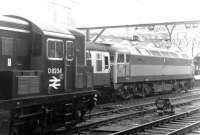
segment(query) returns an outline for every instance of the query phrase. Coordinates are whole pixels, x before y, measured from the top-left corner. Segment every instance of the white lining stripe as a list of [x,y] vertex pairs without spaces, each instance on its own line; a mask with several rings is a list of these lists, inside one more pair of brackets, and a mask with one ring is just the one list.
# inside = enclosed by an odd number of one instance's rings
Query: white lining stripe
[[[131,71],[128,71],[131,77],[132,76],[151,76],[168,75],[184,75],[188,74],[191,75],[192,73],[192,67],[188,65],[189,66],[169,66],[157,65],[159,66],[153,65],[131,65],[130,68],[132,69],[128,69]],[[125,69],[124,65],[118,65],[117,68],[117,73],[118,77],[122,77],[125,76],[125,72],[124,68]]]
[[30,24],[26,21],[22,20],[10,17],[4,16],[0,16],[0,21],[6,22],[7,21],[8,22],[20,24],[28,26]]
[[151,65],[144,65],[146,66],[142,65],[143,66],[139,65],[131,65],[131,76],[137,76],[154,75],[167,75],[180,74],[178,75],[185,74],[192,74],[192,67],[190,66],[169,66],[157,65],[159,66]]
[[12,31],[26,33],[30,33],[30,31],[26,30],[19,29],[7,27],[4,27],[0,26],[0,29],[3,30]]
[[63,38],[67,38],[74,39],[76,38],[72,35],[65,34],[52,32],[47,31],[43,31],[45,35],[58,37]]

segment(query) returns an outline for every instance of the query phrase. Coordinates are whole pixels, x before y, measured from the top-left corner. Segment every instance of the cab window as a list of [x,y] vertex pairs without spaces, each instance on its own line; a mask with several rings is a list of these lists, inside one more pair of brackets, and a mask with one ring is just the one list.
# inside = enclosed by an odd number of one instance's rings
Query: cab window
[[102,54],[100,53],[96,53],[96,71],[101,72],[102,70]]
[[118,54],[118,57],[117,62],[120,63],[124,63],[124,54]]
[[109,69],[109,67],[108,56],[104,56],[105,65],[105,69]]
[[91,53],[88,51],[86,51],[86,62],[87,66],[91,66],[92,64],[92,62],[91,59],[92,61],[91,57]]
[[150,53],[145,49],[141,48],[137,49],[140,51],[142,55],[149,56],[150,56]]
[[51,39],[47,40],[47,53],[48,59],[55,60],[62,60],[63,58],[63,41],[61,40],[54,39]]
[[131,48],[131,53],[134,55],[141,55],[138,49],[134,47]]
[[114,63],[114,54],[111,54],[110,57],[110,62],[113,63]]
[[162,51],[161,50],[161,54],[165,57],[171,57],[169,53],[170,52]]
[[161,53],[160,55],[159,51],[150,50],[151,54],[154,56],[161,56]]
[[66,41],[66,56],[65,56],[67,61],[73,61],[74,53],[74,46],[72,41]]
[[126,63],[129,63],[130,61],[130,55],[128,54],[126,54]]

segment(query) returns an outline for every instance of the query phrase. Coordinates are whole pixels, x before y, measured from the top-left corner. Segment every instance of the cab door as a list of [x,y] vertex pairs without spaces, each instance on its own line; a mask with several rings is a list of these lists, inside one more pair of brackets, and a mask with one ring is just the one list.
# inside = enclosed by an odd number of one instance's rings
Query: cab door
[[125,67],[125,72],[126,80],[128,81],[130,78],[130,54],[126,54]]
[[47,70],[48,88],[48,93],[51,94],[56,93],[60,93],[64,91],[64,81],[63,77],[64,69],[64,61],[63,63],[64,57],[64,44],[63,40],[54,38],[48,38],[47,41]]
[[108,73],[109,75],[110,69],[110,56],[108,52],[104,52],[103,55],[103,65],[102,63],[103,67],[104,73]]
[[14,62],[15,64],[14,44],[14,38],[10,37],[1,37],[1,41],[0,45],[2,54],[0,55],[2,55],[0,59],[1,61],[0,68],[3,69],[15,69],[15,65]]
[[125,77],[126,76],[126,72],[125,71],[126,66],[125,63],[126,65],[125,60],[125,54],[123,53],[118,53],[117,62],[117,70],[118,72],[117,73],[118,77]]
[[75,65],[74,50],[74,46],[73,41],[66,41],[65,50],[65,91],[70,91],[74,88],[75,76]]

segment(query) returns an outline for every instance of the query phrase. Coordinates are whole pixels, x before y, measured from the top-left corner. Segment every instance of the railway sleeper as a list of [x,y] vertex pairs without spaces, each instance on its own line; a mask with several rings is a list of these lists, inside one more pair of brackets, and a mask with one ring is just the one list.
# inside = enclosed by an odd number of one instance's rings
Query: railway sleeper
[[162,127],[154,127],[151,129],[156,130],[169,131],[173,131],[173,129],[169,129]]
[[141,132],[139,133],[135,134],[137,135],[154,135],[156,134],[152,133]]
[[9,134],[11,121],[10,122],[11,112],[7,110],[2,110],[1,108],[0,113],[0,134],[4,135],[8,135]]
[[171,130],[166,131],[168,130],[161,130],[149,129],[145,129],[145,132],[157,134],[159,133],[163,133],[162,134],[167,132]]

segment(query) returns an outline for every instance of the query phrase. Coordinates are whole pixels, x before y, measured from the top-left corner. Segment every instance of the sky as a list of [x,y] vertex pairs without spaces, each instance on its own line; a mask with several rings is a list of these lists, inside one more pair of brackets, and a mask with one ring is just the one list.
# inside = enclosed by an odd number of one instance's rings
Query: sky
[[47,12],[43,12],[45,11],[43,7],[45,2],[41,0],[42,1],[36,0],[0,0],[1,4],[0,5],[0,14],[12,14],[26,16],[32,17],[37,16],[45,19],[49,17],[48,16]]
[[79,25],[84,27],[90,25],[90,26],[111,25],[132,24],[143,23],[162,22],[171,21],[194,20],[200,20],[200,1],[198,0],[79,0],[80,4],[76,7],[76,15]]
[[[96,26],[113,25],[132,24],[145,23],[160,22],[173,21],[196,20],[200,20],[200,0],[1,0],[0,9],[0,14],[21,14],[25,16],[42,18],[47,20],[51,20],[55,21],[56,19],[60,22],[64,23],[70,19],[66,20],[66,14],[70,14],[73,19],[71,23],[74,23],[77,27]],[[54,4],[58,2],[60,4]]]
[[[157,23],[161,22],[182,21],[200,20],[200,0],[0,0],[0,15],[8,14],[21,15],[25,17],[32,18],[36,18],[45,21],[56,23],[57,25],[77,27],[85,27],[100,26],[137,24],[146,23]],[[198,36],[191,37],[190,47],[192,46],[194,40],[198,40],[197,44],[197,48],[200,44],[200,27],[197,32]],[[194,31],[187,34],[187,36],[194,35]],[[186,37],[184,32],[182,36]],[[188,50],[187,48],[184,50]]]

